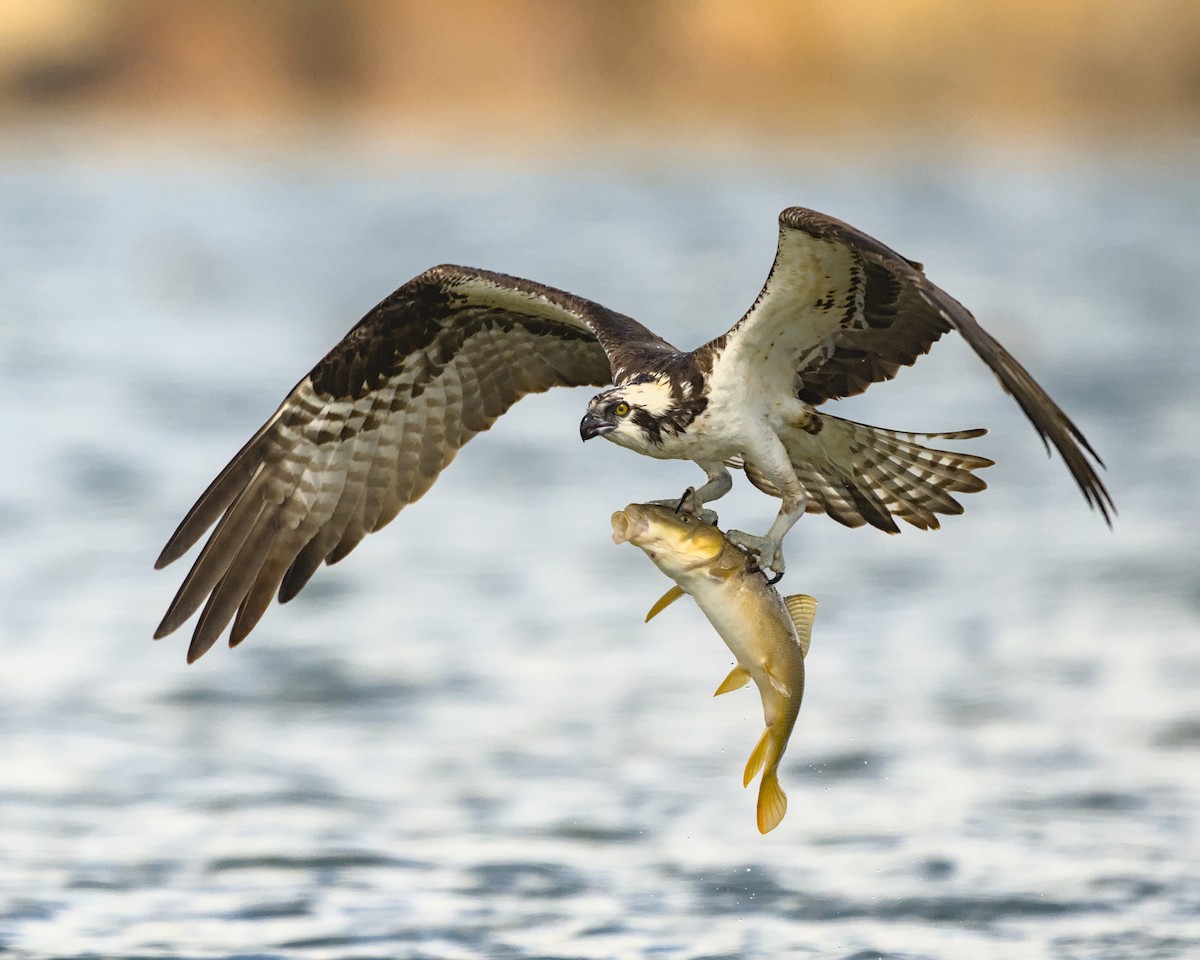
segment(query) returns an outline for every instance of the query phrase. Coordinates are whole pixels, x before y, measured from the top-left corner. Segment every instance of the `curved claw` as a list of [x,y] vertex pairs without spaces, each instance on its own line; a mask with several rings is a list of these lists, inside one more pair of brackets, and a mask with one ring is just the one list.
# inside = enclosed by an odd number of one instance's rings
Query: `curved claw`
[[770,570],[780,575],[785,571],[785,564],[780,544],[767,537],[760,537],[734,530],[726,531],[726,537],[728,541],[749,555],[756,568],[763,571]]
[[653,504],[670,507],[677,513],[682,513],[696,518],[705,524],[718,525],[718,516],[716,512],[703,507],[703,503],[696,497],[696,491],[694,487],[688,487],[678,501],[674,500],[661,500],[649,501]]
[[[686,502],[688,507],[687,512],[690,516],[695,514],[697,505],[695,501],[695,488],[690,486],[684,491],[674,511],[679,514],[683,510]],[[691,503],[688,503],[690,497]]]

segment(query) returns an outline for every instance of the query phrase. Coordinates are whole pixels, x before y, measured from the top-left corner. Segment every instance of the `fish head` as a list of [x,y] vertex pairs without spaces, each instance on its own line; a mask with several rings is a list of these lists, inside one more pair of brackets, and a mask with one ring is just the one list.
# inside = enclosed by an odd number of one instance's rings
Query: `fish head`
[[714,525],[701,522],[696,517],[668,506],[653,504],[631,504],[611,516],[614,543],[629,542],[640,548],[665,572],[671,575],[673,571],[686,571],[711,562],[720,556],[725,545],[724,535]]

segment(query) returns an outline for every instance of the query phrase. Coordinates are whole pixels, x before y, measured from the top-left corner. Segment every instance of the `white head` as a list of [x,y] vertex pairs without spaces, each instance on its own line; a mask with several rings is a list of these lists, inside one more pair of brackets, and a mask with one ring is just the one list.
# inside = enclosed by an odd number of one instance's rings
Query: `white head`
[[662,444],[662,433],[676,408],[676,401],[669,377],[663,374],[636,379],[625,384],[612,386],[593,397],[589,403],[587,412],[580,425],[581,438],[585,441],[596,436],[602,436],[625,447],[642,452]]

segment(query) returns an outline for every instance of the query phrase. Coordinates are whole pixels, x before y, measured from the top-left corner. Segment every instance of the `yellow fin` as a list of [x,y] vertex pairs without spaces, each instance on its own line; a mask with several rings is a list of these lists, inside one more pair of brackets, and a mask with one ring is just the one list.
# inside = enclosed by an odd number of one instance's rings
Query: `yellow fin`
[[731,547],[731,551],[722,556],[718,561],[709,567],[708,574],[709,578],[715,581],[722,582],[727,580],[732,576],[740,572],[746,568],[746,556],[741,550]]
[[733,668],[714,693],[713,697],[739,689],[747,684],[751,678],[750,674],[743,668],[739,665]]
[[683,589],[677,585],[674,585],[654,604],[646,615],[644,622],[648,622],[655,616],[676,600],[685,594]]
[[785,603],[798,635],[802,656],[806,656],[810,645],[812,628],[818,602],[810,596],[804,595],[794,595],[785,598]]
[[787,809],[787,798],[779,783],[776,771],[772,770],[764,774],[760,787],[757,804],[757,825],[760,833],[765,834],[775,828],[782,821]]
[[762,767],[765,760],[768,748],[771,742],[771,731],[768,726],[764,731],[748,760],[744,772],[743,785],[747,786]]

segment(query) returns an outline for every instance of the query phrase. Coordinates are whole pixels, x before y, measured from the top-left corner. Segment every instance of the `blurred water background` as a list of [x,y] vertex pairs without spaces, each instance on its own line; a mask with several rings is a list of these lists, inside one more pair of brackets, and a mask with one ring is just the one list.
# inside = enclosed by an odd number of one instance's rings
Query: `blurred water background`
[[[0,368],[9,428],[0,476],[0,956],[31,957],[531,958],[535,957],[1170,958],[1200,955],[1200,540],[1195,419],[1200,409],[1200,174],[1195,133],[1169,123],[1156,135],[1015,139],[892,136],[857,148],[806,136],[655,137],[651,128],[477,148],[462,131],[404,139],[400,123],[343,126],[317,118],[262,135],[176,128],[155,113],[153,131],[37,103],[45,84],[8,112],[0,157]],[[629,502],[678,494],[700,472],[576,439],[588,389],[527,399],[468,447],[426,498],[264,620],[245,644],[185,666],[186,634],[149,640],[186,567],[152,572],[153,558],[197,495],[298,379],[376,300],[429,265],[450,260],[531,277],[601,301],[689,348],[727,328],[757,294],[774,252],[777,211],[796,202],[838,215],[919,260],[1032,370],[1103,455],[1120,516],[1110,532],[967,347],[949,338],[913,368],[835,412],[900,430],[991,429],[964,448],[996,459],[986,490],[938,532],[889,537],[808,517],[789,536],[786,590],[819,598],[805,702],[781,774],[791,807],[779,830],[761,838],[740,770],[763,725],[754,689],[711,700],[730,655],[695,608],[683,601],[646,626],[641,617],[668,584],[639,551],[610,543],[608,514]],[[777,507],[741,479],[720,508],[723,524],[760,531]]]

